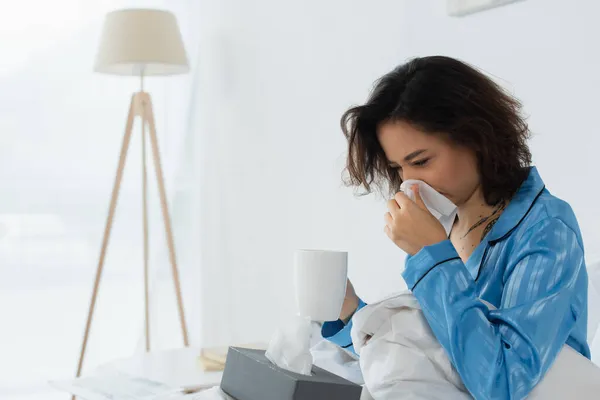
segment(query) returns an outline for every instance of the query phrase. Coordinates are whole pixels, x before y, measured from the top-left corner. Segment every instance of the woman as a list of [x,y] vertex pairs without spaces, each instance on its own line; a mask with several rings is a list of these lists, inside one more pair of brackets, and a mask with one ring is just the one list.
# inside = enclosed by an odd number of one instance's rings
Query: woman
[[[342,126],[349,143],[347,167],[351,185],[362,186],[368,193],[375,187],[389,189],[394,198],[387,203],[388,211],[385,215],[385,234],[408,255],[402,276],[418,300],[431,327],[471,394],[478,399],[512,399],[525,397],[542,378],[565,343],[586,357],[591,358],[586,336],[587,320],[587,278],[582,240],[576,217],[568,204],[549,193],[535,167],[530,167],[531,157],[527,144],[529,129],[520,112],[520,104],[480,71],[452,58],[436,56],[415,59],[397,68],[380,79],[366,104],[349,109],[342,118]],[[407,178],[424,181],[458,206],[458,214],[449,237],[441,225],[425,208],[415,187],[415,203],[398,190],[400,185]],[[351,316],[364,305],[349,283],[340,321],[324,323],[322,335],[343,347],[351,348]],[[497,310],[490,311],[482,300],[492,304]]]

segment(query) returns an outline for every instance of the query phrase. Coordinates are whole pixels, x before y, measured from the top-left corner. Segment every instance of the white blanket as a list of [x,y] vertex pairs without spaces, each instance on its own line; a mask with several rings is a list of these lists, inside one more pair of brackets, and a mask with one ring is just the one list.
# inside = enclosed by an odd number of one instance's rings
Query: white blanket
[[[415,297],[409,292],[402,292],[365,307],[353,316],[352,338],[356,352],[360,354],[360,364],[366,387],[375,400],[383,399],[387,400],[394,399],[412,400],[423,399],[434,400],[438,399],[459,400],[472,398],[462,383],[460,377],[432,332]],[[557,359],[544,378],[530,394],[529,399],[563,399],[567,398],[588,399],[598,399],[600,391],[600,368],[565,344]]]

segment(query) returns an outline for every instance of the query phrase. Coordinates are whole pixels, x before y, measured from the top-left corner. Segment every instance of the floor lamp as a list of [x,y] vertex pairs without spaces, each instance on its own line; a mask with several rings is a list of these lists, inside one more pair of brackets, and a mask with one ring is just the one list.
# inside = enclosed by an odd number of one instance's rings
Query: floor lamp
[[151,99],[150,95],[144,91],[144,80],[146,76],[183,74],[189,71],[188,61],[175,16],[168,11],[140,9],[112,11],[106,18],[94,71],[102,73],[139,77],[141,86],[140,91],[132,95],[115,179],[110,202],[84,335],[77,371],[78,378],[81,373],[99,286],[101,278],[127,155],[132,134],[133,124],[136,117],[141,118],[142,148],[142,172],[144,277],[145,309],[145,350],[150,351],[149,314],[148,260],[149,256],[148,243],[146,144],[146,136],[148,132],[158,185],[161,207],[177,301],[180,322],[185,346],[189,344],[178,270],[175,254],[173,235],[169,213]]

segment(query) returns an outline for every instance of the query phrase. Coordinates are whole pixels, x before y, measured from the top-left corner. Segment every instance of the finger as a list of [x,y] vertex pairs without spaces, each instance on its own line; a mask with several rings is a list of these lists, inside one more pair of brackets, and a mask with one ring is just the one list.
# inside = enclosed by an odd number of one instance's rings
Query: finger
[[392,216],[400,211],[400,207],[395,199],[392,199],[387,202],[387,207],[389,211]]
[[391,225],[393,222],[393,217],[390,212],[387,212],[384,217],[384,218],[386,225]]
[[419,187],[418,185],[413,185],[412,188],[415,198],[415,203],[422,209],[426,211],[428,211],[427,207],[424,202],[420,194]]
[[405,208],[412,202],[408,196],[402,192],[399,192],[395,194],[394,199],[398,205],[399,205],[400,209]]
[[355,295],[355,290],[351,281],[349,280],[351,279],[347,279],[346,294]]
[[387,225],[385,225],[384,230],[385,233],[388,237],[389,238],[393,240],[392,237],[391,230],[389,226]]

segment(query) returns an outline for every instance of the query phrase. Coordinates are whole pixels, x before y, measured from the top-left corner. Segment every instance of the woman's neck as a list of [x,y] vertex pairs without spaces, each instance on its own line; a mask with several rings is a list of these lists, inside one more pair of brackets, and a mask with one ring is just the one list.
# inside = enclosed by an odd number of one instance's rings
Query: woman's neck
[[488,216],[493,213],[496,207],[488,205],[485,200],[481,187],[482,186],[478,186],[471,196],[466,202],[459,206],[457,213],[458,217],[454,228],[461,232],[466,232],[483,218]]

